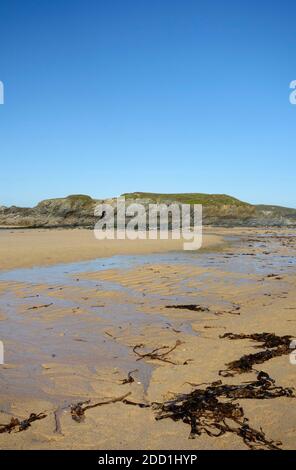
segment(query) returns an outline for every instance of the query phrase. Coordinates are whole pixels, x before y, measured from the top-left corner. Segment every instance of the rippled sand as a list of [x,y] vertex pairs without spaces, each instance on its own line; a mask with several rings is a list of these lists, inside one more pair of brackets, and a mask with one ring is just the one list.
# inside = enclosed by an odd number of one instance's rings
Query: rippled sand
[[[233,239],[232,243],[213,253],[174,253],[107,258],[97,261],[14,271],[0,274],[0,336],[5,346],[5,365],[0,367],[0,424],[8,423],[12,416],[24,419],[32,413],[45,412],[46,418],[32,423],[31,427],[20,433],[0,433],[0,447],[23,449],[132,449],[248,449],[241,438],[230,433],[216,438],[203,434],[194,440],[188,439],[190,429],[188,425],[170,420],[156,421],[154,409],[127,405],[119,402],[88,409],[84,423],[78,423],[71,418],[69,405],[88,400],[94,403],[118,397],[130,392],[129,399],[141,403],[162,402],[177,393],[189,393],[195,384],[220,380],[219,372],[229,362],[260,350],[253,347],[259,345],[249,340],[230,341],[219,336],[227,332],[249,334],[263,332],[296,336],[296,241],[288,231],[266,233],[262,230],[224,230],[216,231]],[[282,448],[296,449],[296,415],[294,398],[283,397],[269,400],[238,400],[253,427],[265,430],[268,438],[283,442]],[[296,366],[290,364],[287,354],[258,365],[257,369],[267,372],[281,387],[296,387]],[[137,345],[143,345],[135,351],[146,352],[165,346],[172,348],[177,346],[168,357],[170,362],[140,358],[132,349]],[[254,371],[232,377],[222,378],[223,383],[240,384],[256,378]],[[198,311],[174,307],[196,304],[202,308]],[[134,382],[122,384],[131,370]]]

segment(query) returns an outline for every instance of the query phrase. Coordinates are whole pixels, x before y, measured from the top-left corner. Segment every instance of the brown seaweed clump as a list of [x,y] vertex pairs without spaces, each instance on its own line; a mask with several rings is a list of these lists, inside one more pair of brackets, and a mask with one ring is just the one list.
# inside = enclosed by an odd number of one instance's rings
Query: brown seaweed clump
[[249,372],[253,370],[253,365],[257,364],[261,364],[275,357],[285,355],[291,353],[290,344],[293,338],[288,335],[282,336],[278,336],[272,333],[265,333],[246,334],[242,334],[226,333],[219,338],[227,338],[231,340],[244,339],[251,339],[262,344],[254,346],[257,348],[264,348],[264,350],[253,354],[244,355],[239,359],[226,364],[227,369],[219,371],[219,375],[226,377],[233,376],[237,373],[238,374]]
[[154,405],[158,412],[156,418],[157,420],[169,418],[175,421],[180,420],[189,425],[191,429],[189,437],[194,438],[204,433],[212,437],[218,437],[226,433],[230,433],[238,435],[250,449],[263,449],[278,450],[281,443],[268,439],[262,429],[258,430],[250,426],[249,421],[244,415],[244,411],[240,404],[233,401],[239,398],[250,399],[269,399],[281,396],[291,397],[295,397],[293,389],[276,386],[273,380],[264,372],[260,372],[255,381],[239,385],[223,385],[221,381],[214,382],[210,384],[204,389],[198,388],[187,394],[179,394],[173,399],[164,403]]

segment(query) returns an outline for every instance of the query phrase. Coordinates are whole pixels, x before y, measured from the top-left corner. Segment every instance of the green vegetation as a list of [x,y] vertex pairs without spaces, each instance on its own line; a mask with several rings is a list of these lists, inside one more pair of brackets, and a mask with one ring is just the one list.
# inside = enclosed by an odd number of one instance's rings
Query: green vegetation
[[122,195],[129,199],[149,199],[154,202],[158,203],[170,201],[175,201],[186,204],[202,204],[206,206],[211,206],[209,205],[218,206],[228,205],[235,206],[251,206],[250,204],[246,203],[228,195],[222,194],[186,193],[166,194],[156,193],[136,192],[134,193],[126,193]]
[[82,205],[85,206],[92,205],[94,201],[90,196],[81,194],[76,194],[78,195],[70,195],[65,198],[65,199],[70,201],[72,203],[77,204],[77,203]]
[[88,207],[92,206],[95,201],[90,196],[81,194],[77,194],[75,195],[70,195],[66,197],[58,198],[47,199],[40,202],[37,206],[37,207],[50,206],[56,207],[57,205],[61,206],[62,205],[67,204],[71,206],[75,206],[79,205],[84,207]]
[[275,215],[277,216],[290,217],[296,217],[296,209],[273,205],[256,205],[256,209],[261,210],[259,211],[271,212]]

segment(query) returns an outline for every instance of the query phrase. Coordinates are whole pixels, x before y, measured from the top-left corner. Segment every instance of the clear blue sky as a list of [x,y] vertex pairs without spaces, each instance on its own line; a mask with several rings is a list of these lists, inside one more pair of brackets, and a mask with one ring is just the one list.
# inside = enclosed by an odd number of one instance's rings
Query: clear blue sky
[[5,84],[5,104],[0,107],[0,153],[1,159],[0,204],[32,205],[45,198],[81,193],[100,198],[131,191],[227,193],[254,203],[272,203],[296,207],[296,107],[289,103],[289,83],[296,78],[296,0],[84,0],[0,0],[0,79]]

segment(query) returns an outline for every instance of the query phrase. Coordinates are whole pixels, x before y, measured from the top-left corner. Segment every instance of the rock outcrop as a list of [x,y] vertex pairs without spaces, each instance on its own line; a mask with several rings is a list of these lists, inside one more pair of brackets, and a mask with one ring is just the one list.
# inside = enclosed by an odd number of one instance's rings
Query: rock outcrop
[[[178,194],[134,193],[124,194],[127,203],[135,202],[143,204],[148,212],[149,203],[160,203],[168,205],[174,202],[180,204],[203,204],[203,224],[221,226],[296,226],[296,209],[292,209],[278,206],[252,205],[227,195],[213,195],[196,193]],[[116,207],[116,197],[104,201],[95,199],[85,195],[72,195],[67,197],[44,200],[32,208],[25,208],[13,206],[9,207],[0,206],[0,226],[5,227],[88,227],[93,228],[98,218],[94,216],[94,209],[99,202],[107,202]]]
[[0,208],[0,225],[5,226],[40,227],[58,227],[93,226],[95,222],[94,211],[97,201],[88,196],[82,195],[73,195],[63,198],[50,199],[42,201],[32,208],[8,207],[4,207]]

